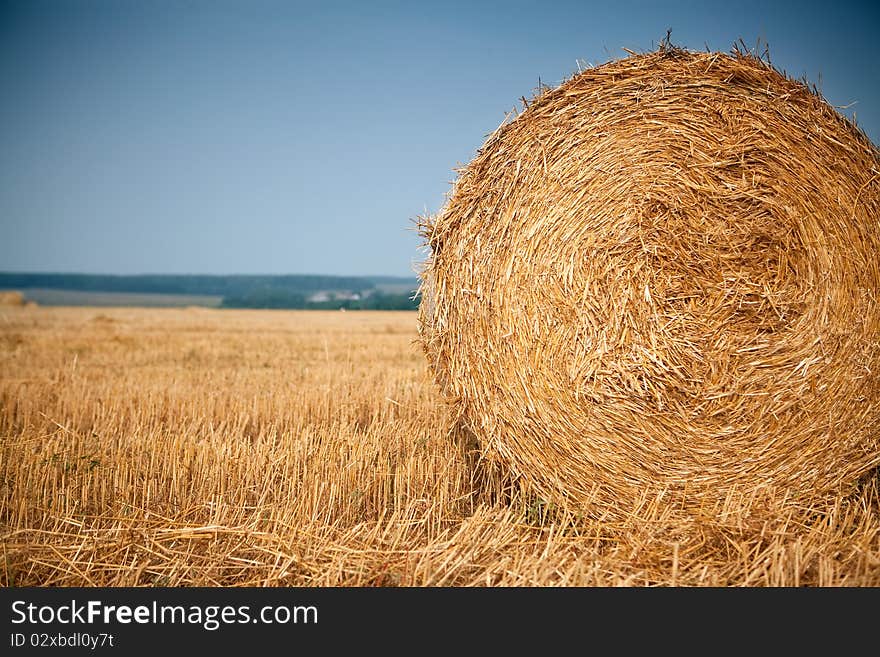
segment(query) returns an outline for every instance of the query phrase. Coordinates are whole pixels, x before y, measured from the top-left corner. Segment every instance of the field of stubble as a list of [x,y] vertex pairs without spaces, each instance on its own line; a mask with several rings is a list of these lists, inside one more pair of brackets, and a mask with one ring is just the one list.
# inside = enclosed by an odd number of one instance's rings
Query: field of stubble
[[866,478],[856,494],[812,510],[783,511],[754,498],[733,499],[702,517],[683,520],[658,502],[647,500],[624,522],[571,517],[521,490],[498,464],[487,463],[449,431],[449,418],[416,344],[416,314],[390,312],[240,311],[197,309],[69,308],[0,308],[0,583],[4,586],[725,586],[880,586],[880,485],[876,476]]

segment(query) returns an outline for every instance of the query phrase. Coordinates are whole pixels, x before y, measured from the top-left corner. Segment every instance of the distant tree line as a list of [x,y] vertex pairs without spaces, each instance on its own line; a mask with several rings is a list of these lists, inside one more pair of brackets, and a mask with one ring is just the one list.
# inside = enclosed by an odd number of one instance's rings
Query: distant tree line
[[[415,298],[416,280],[390,277],[356,277],[313,275],[111,275],[97,274],[0,272],[0,289],[25,290],[31,288],[100,292],[171,294],[223,297],[221,307],[238,308],[319,309],[417,310],[418,302]],[[384,285],[390,285],[396,289],[411,287],[411,292],[387,292],[379,288]]]
[[37,288],[107,292],[176,294],[222,296],[245,295],[256,289],[279,290],[306,293],[330,289],[359,291],[371,289],[375,286],[370,279],[358,277],[345,277],[314,275],[119,275],[52,273],[0,273],[0,287],[8,289]]
[[220,307],[229,308],[260,308],[334,310],[340,309],[353,310],[418,310],[419,299],[415,294],[397,294],[374,292],[357,299],[342,298],[314,301],[299,293],[274,290],[257,290],[243,296],[225,296]]

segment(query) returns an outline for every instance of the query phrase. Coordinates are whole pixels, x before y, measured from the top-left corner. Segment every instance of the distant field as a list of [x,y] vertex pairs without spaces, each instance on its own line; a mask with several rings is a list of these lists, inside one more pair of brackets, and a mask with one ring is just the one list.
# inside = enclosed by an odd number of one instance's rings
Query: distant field
[[377,291],[388,294],[413,294],[418,288],[418,281],[407,281],[403,282],[378,282],[374,285]]
[[171,294],[133,293],[98,292],[50,289],[23,289],[25,298],[44,306],[96,306],[105,307],[109,306],[170,307],[202,306],[207,307],[219,307],[224,298],[220,296]]
[[812,586],[880,586],[880,507],[877,476],[866,480],[858,492],[794,516],[746,493],[685,521],[661,500],[647,499],[624,521],[605,521],[564,513],[531,494],[498,463],[481,460],[473,445],[450,431],[450,414],[429,377],[416,343],[416,313],[135,308],[0,307],[0,584],[4,586]]

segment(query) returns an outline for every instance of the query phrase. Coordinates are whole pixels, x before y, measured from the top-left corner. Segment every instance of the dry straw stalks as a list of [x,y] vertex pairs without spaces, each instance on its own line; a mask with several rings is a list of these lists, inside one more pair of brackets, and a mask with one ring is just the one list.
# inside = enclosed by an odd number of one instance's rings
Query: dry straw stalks
[[442,211],[421,227],[431,254],[422,274],[420,338],[436,380],[453,405],[460,428],[475,435],[483,453],[546,499],[592,517],[622,517],[653,499],[690,514],[715,512],[736,495],[746,493],[789,508],[848,493],[880,460],[880,159],[872,142],[806,84],[790,79],[751,53],[692,52],[664,45],[656,52],[631,56],[581,72],[557,88],[538,94],[517,118],[499,128],[461,172]]
[[0,310],[0,586],[658,586],[878,586],[880,580],[880,479],[872,477],[852,496],[815,507],[807,519],[753,494],[733,496],[713,513],[681,519],[662,501],[648,500],[626,518],[578,518],[518,489],[496,469],[477,466],[446,434],[450,413],[427,374],[423,355],[415,348],[416,324],[414,313],[37,307]]

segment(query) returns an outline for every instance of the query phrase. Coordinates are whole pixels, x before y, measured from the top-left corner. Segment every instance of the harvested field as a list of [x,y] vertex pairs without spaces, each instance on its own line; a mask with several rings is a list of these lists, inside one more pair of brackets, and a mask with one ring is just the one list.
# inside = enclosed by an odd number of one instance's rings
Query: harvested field
[[732,495],[701,515],[678,518],[663,501],[647,497],[621,517],[577,517],[534,495],[448,432],[450,413],[430,379],[418,345],[416,313],[233,311],[207,309],[39,308],[0,309],[0,535],[4,560],[0,576],[2,586],[668,586],[880,586],[880,482],[873,471],[850,495],[798,511],[756,494]]

